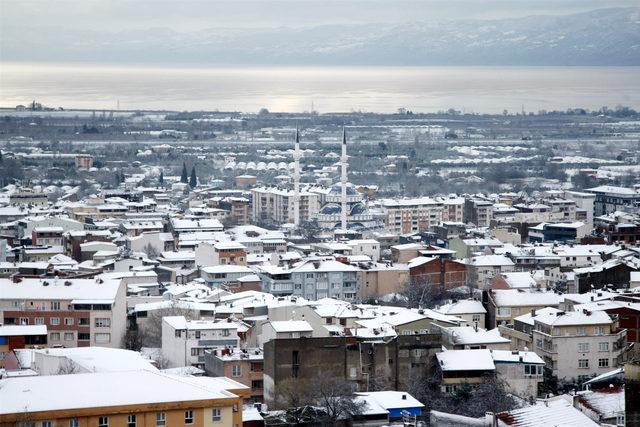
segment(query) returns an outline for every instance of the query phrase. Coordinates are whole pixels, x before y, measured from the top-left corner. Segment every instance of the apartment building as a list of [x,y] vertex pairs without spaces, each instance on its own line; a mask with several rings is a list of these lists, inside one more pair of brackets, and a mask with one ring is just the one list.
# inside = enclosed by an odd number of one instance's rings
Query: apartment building
[[557,378],[582,380],[595,375],[600,375],[617,367],[621,362],[621,356],[626,345],[626,330],[615,331],[616,327],[611,317],[604,311],[591,312],[587,310],[577,311],[546,310],[532,315],[534,323],[533,334],[534,351],[542,357],[546,365]]
[[467,198],[465,201],[463,215],[463,221],[466,223],[472,223],[479,227],[489,227],[493,218],[493,202],[482,198]]
[[[279,224],[294,223],[294,192],[290,190],[271,187],[252,188],[252,216],[254,221]],[[318,213],[320,209],[320,195],[304,190],[299,191],[300,203],[300,223],[312,220]]]
[[126,287],[121,280],[98,277],[94,279],[74,279],[24,278],[17,282],[6,279],[0,279],[0,317],[4,325],[46,325],[48,332],[48,346],[53,347],[82,347],[89,346],[120,347],[125,334],[127,313],[126,300]]
[[205,351],[219,348],[232,347],[238,347],[239,343],[237,324],[225,321],[199,320],[188,320],[183,316],[169,316],[162,319],[162,354],[167,359],[169,367],[197,366],[204,369],[205,359]]
[[512,325],[515,318],[533,311],[549,307],[557,308],[561,300],[561,296],[553,292],[547,292],[532,290],[514,289],[500,290],[492,290],[486,293],[487,299],[486,303],[487,313],[487,328],[494,328],[500,325]]
[[631,213],[636,212],[640,209],[640,192],[632,188],[619,187],[613,186],[600,186],[584,190],[585,192],[595,194],[594,207],[594,216],[599,216],[609,214],[616,211],[622,211]]
[[262,349],[257,348],[238,350],[230,349],[205,351],[205,370],[209,376],[217,377],[222,376],[230,378],[250,388],[250,392],[246,399],[250,402],[263,402],[263,364],[264,358]]
[[387,199],[380,202],[384,217],[385,227],[388,231],[400,234],[404,234],[414,232],[429,231],[432,226],[437,225],[443,220],[443,204],[433,199],[426,197],[409,199]]
[[36,376],[5,379],[0,380],[0,425],[77,426],[124,426],[147,427],[191,425],[198,427],[217,426],[235,427],[242,424],[242,398],[248,394],[248,387],[227,378],[197,377],[171,375],[147,370],[133,370],[124,372],[107,372]]

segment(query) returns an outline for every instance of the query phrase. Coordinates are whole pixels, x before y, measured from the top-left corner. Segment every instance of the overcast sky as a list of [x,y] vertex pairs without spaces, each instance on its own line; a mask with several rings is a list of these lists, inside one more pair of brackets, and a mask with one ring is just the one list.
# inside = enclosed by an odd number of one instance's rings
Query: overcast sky
[[54,0],[0,0],[0,26],[6,28],[36,28],[42,26],[115,31],[157,27],[170,28],[177,31],[186,31],[209,28],[246,27],[312,26],[326,24],[389,22],[475,18],[488,19],[523,16],[537,14],[567,14],[605,7],[638,6],[638,0],[406,0]]

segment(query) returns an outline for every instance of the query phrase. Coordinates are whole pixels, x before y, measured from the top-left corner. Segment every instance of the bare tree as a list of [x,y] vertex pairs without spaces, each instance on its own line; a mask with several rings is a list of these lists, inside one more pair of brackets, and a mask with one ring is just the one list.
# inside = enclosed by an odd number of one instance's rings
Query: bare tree
[[283,410],[291,408],[298,408],[304,406],[311,405],[313,402],[313,397],[310,391],[310,385],[308,380],[296,378],[288,378],[278,383],[271,408]]
[[349,419],[362,414],[365,408],[366,404],[363,400],[356,399],[355,390],[355,385],[341,378],[324,376],[317,376],[311,383],[317,405],[325,409],[326,413],[326,419],[321,420],[329,425],[335,425],[340,419]]
[[143,250],[149,259],[156,259],[160,254],[158,250],[150,243],[148,243],[144,248]]
[[57,375],[63,375],[79,373],[80,371],[79,367],[72,360],[68,359],[65,358],[60,364],[57,371]]
[[141,347],[161,347],[162,331],[162,321],[163,317],[178,316],[183,316],[188,320],[194,320],[194,312],[178,306],[178,304],[174,301],[170,307],[165,308],[148,312],[148,316],[145,320],[138,323],[137,336],[131,340]]
[[445,300],[449,297],[448,292],[438,287],[433,285],[431,278],[427,275],[418,275],[410,277],[405,283],[401,289],[400,294],[405,298],[407,307],[410,308],[432,308]]

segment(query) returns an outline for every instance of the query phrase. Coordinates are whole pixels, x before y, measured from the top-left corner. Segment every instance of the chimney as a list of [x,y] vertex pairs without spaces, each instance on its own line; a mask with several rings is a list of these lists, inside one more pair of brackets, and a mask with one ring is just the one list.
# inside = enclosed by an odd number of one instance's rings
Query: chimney
[[536,316],[536,311],[537,310],[533,309],[531,311],[531,316],[534,317]]
[[406,394],[402,394],[402,400],[407,400],[407,395]]

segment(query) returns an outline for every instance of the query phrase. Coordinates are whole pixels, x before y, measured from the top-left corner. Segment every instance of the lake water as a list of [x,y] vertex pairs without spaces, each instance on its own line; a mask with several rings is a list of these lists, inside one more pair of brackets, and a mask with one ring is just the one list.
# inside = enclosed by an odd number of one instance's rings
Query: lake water
[[592,109],[604,106],[624,105],[640,109],[640,67],[266,67],[246,66],[195,68],[28,64],[0,63],[0,107],[10,107],[36,100],[50,107],[114,109],[119,105],[121,109],[214,110],[256,112],[264,106],[271,111],[296,112],[310,110],[312,105],[319,112],[355,111],[392,112],[402,107],[418,112],[432,112],[453,108],[469,112],[499,113],[506,109],[510,111],[532,111],[582,107]]

